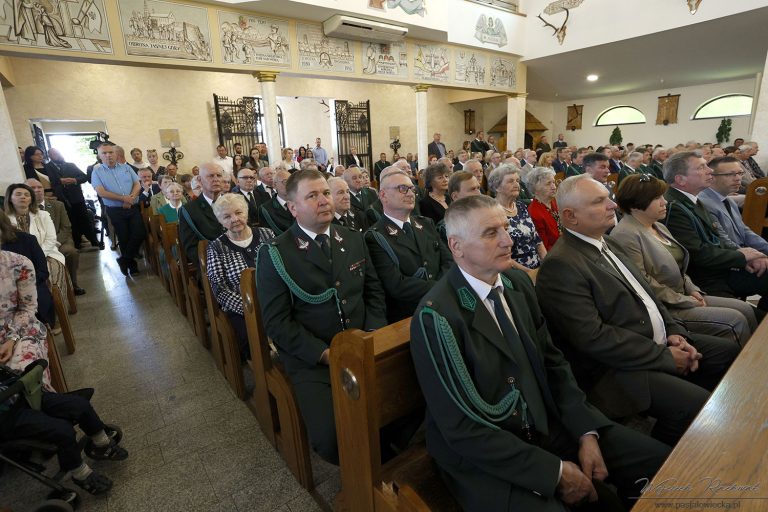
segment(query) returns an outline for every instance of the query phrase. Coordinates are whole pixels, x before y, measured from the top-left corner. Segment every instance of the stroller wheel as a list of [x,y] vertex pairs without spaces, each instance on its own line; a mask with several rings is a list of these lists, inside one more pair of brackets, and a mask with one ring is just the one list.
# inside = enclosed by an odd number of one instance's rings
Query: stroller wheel
[[44,503],[38,506],[34,510],[34,512],[73,512],[74,510],[72,505],[66,501],[62,500],[54,499],[53,500],[49,499]]
[[48,496],[48,501],[40,506],[47,506],[52,503],[54,507],[63,503],[70,508],[41,508],[35,509],[35,512],[50,511],[50,512],[59,511],[71,511],[76,510],[80,502],[80,495],[73,489],[63,487],[61,491],[53,490]]

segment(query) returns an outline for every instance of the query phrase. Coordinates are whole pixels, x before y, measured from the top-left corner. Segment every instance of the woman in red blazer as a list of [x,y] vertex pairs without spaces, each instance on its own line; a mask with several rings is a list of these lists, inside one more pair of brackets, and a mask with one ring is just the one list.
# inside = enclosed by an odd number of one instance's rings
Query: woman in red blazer
[[528,207],[528,211],[544,244],[545,248],[549,251],[561,234],[557,204],[554,198],[556,193],[555,174],[553,170],[542,167],[536,167],[527,174],[526,179],[528,187],[535,197]]

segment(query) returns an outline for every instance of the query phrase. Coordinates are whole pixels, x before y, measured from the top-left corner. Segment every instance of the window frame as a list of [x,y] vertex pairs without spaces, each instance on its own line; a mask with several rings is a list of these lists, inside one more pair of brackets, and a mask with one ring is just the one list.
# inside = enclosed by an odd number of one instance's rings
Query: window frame
[[754,107],[754,97],[745,93],[729,93],[713,97],[700,104],[694,111],[689,120],[703,120],[720,119],[738,117],[744,117],[751,116],[752,111],[752,107],[750,108],[750,112],[746,114],[728,114],[720,116],[706,117],[697,117],[697,114],[704,108],[715,102],[726,98],[743,96],[751,99]]
[[[639,109],[631,105],[622,104],[624,105],[617,105],[608,108],[604,110],[598,114],[592,127],[619,126],[626,125],[630,125],[647,124],[647,118],[645,114]],[[600,119],[610,112],[617,109],[621,109],[622,108],[627,108],[632,109],[640,113],[644,119],[643,121],[635,122],[612,123],[606,124],[600,124]]]

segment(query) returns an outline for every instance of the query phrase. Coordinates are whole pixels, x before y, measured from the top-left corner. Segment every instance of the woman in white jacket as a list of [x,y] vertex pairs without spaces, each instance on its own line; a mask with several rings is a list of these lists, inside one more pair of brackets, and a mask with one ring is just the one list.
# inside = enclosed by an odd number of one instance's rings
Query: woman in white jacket
[[26,184],[19,183],[8,186],[5,197],[5,210],[12,224],[20,230],[35,236],[47,259],[51,283],[57,285],[61,289],[62,293],[66,293],[67,287],[67,273],[64,255],[58,250],[59,244],[53,222],[48,212],[39,210],[33,190]]

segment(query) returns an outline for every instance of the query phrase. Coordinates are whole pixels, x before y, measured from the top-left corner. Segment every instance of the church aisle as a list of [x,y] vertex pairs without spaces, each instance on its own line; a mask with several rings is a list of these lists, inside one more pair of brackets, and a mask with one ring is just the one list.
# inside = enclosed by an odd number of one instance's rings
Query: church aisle
[[[310,494],[301,488],[266,438],[245,403],[235,397],[215,367],[210,353],[202,347],[158,278],[141,264],[142,274],[131,280],[121,275],[113,254],[108,251],[81,254],[80,283],[88,293],[78,298],[78,313],[71,317],[78,347],[74,355],[67,355],[61,335],[56,338],[69,388],[95,387],[93,405],[104,420],[123,427],[124,445],[131,455],[125,462],[92,462],[93,466],[103,471],[116,482],[109,494],[100,498],[81,493],[83,500],[79,510],[119,512],[154,511],[218,511],[227,512],[270,511],[291,512],[321,510]],[[47,491],[41,485],[15,470],[6,470],[0,481],[0,507],[9,506],[15,511],[25,511],[44,500]],[[314,465],[318,491],[329,501],[338,488],[338,472],[331,467]]]

